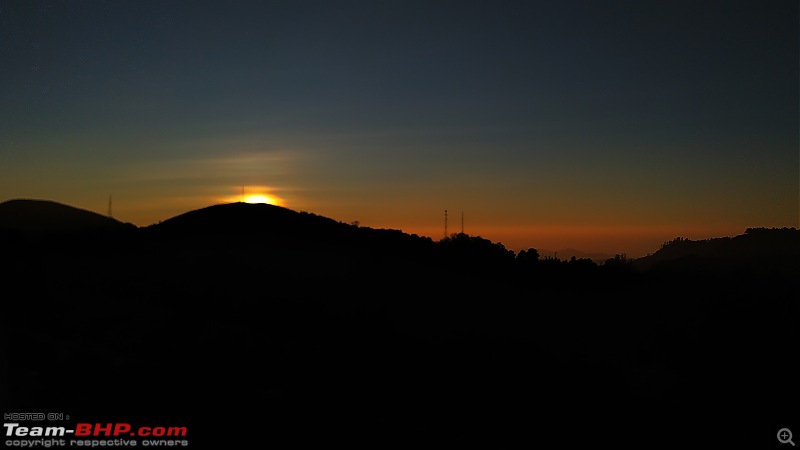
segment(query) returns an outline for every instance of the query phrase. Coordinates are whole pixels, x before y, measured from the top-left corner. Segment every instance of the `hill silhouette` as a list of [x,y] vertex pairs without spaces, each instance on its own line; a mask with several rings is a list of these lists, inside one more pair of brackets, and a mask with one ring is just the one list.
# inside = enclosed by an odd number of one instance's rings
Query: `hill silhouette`
[[291,236],[339,233],[350,227],[329,218],[309,213],[299,212],[279,206],[268,204],[250,204],[240,203],[219,204],[187,212],[145,228],[163,233],[197,234],[278,233]]
[[48,200],[28,199],[13,199],[0,203],[0,230],[7,233],[20,233],[26,235],[61,234],[66,233],[87,233],[103,231],[130,229],[133,225],[123,223],[115,219],[72,206]]
[[[438,241],[393,230],[360,227],[276,206],[235,203],[206,207],[99,240],[82,233],[6,247],[0,265],[9,388],[5,395],[12,411],[64,411],[87,420],[188,425],[195,448],[248,447],[268,433],[269,438],[359,441],[390,445],[399,437],[417,442],[428,437],[514,437],[525,444],[594,441],[634,447],[644,442],[680,444],[713,421],[728,436],[706,435],[710,443],[748,440],[746,424],[772,427],[770,420],[798,419],[789,398],[797,398],[799,370],[790,360],[798,339],[800,278],[785,270],[747,270],[740,261],[759,267],[762,259],[788,264],[797,259],[795,230],[751,229],[742,236],[706,243],[678,241],[664,246],[644,267],[619,256],[599,265],[590,259],[549,260],[533,249],[516,254],[491,240],[459,233]],[[723,255],[738,264],[721,264]]]
[[738,269],[767,270],[800,274],[800,230],[785,227],[783,228],[749,228],[741,235],[700,240],[694,240],[678,237],[663,244],[660,249],[651,255],[637,259],[633,266],[645,270],[651,268],[672,269],[689,268],[697,270],[701,269],[713,271]]
[[215,205],[187,212],[150,226],[142,228],[143,234],[162,237],[197,236],[248,236],[252,239],[251,244],[269,242],[280,245],[289,242],[324,242],[350,246],[375,245],[398,246],[431,244],[431,239],[408,234],[396,230],[361,227],[340,222],[330,218],[306,212],[300,212],[279,206],[267,204],[250,204],[241,202]]

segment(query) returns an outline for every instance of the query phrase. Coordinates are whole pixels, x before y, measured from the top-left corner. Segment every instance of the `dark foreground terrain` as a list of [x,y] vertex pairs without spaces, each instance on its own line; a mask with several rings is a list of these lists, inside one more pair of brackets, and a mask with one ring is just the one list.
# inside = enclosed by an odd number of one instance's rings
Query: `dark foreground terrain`
[[755,442],[773,446],[778,423],[798,423],[800,232],[793,229],[751,229],[739,237],[699,242],[676,239],[647,259],[632,261],[621,256],[607,261],[541,259],[533,249],[517,254],[484,239],[461,234],[436,242],[424,237],[343,224],[318,216],[266,205],[229,204],[194,211],[150,227],[70,227],[68,231],[26,232],[23,225],[1,227],[2,263],[0,273],[7,389],[3,393],[4,412],[62,412],[81,421],[188,426],[191,448],[271,448],[284,442],[367,443],[380,449],[402,441],[417,446],[432,438],[455,442],[516,437],[522,446],[577,447],[580,442],[651,448],[661,443]]

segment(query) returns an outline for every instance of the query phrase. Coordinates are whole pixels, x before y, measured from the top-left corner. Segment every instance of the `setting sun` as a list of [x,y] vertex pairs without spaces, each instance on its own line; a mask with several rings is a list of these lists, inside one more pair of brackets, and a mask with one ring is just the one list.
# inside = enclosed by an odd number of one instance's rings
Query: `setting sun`
[[271,197],[264,195],[250,195],[245,198],[245,202],[253,204],[262,203],[277,205],[277,203],[275,199]]
[[251,187],[247,187],[247,192],[245,191],[245,187],[241,187],[240,195],[232,195],[216,198],[216,203],[229,203],[242,202],[250,204],[269,204],[277,206],[285,206],[285,201],[280,197],[272,193],[273,188],[269,186],[253,186]]

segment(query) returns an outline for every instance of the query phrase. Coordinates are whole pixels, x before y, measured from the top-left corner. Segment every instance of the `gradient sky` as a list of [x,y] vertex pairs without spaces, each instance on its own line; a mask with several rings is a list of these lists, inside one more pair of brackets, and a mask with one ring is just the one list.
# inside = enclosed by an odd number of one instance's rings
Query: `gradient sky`
[[0,0],[0,201],[16,198],[48,199],[106,214],[111,194],[115,218],[143,227],[194,209],[240,199],[243,185],[247,195],[266,195],[282,206],[376,228],[390,228],[440,239],[444,234],[444,210],[449,210],[449,232],[466,231],[514,249],[576,249],[643,256],[676,236],[697,239],[742,234],[747,227],[797,227],[800,216],[798,1],[790,1],[310,1],[68,1]]

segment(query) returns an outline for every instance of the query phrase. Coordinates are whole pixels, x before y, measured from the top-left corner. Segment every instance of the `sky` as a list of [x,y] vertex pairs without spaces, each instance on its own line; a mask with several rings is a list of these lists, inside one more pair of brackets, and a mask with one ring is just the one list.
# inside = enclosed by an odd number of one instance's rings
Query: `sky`
[[113,217],[142,227],[212,204],[249,200],[267,202],[373,228],[395,229],[436,239],[461,231],[497,242],[512,250],[569,248],[637,257],[656,251],[663,242],[679,237],[701,239],[742,234],[747,227],[797,227],[800,219],[799,4],[795,1],[413,1],[292,1],[0,0],[0,201],[18,198],[48,199],[107,215],[111,197]]

